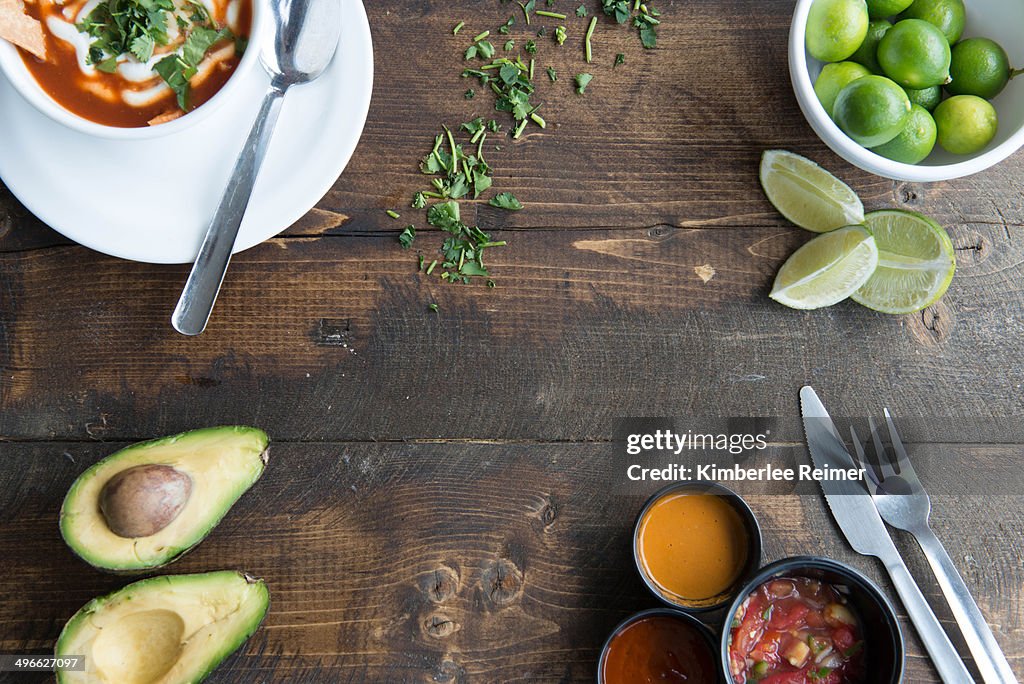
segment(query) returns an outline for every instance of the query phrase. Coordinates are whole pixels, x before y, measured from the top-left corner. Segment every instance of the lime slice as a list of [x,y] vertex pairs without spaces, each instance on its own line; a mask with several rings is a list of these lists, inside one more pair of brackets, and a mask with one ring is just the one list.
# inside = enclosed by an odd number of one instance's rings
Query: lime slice
[[864,285],[875,271],[879,257],[874,237],[864,226],[848,226],[843,228],[815,237],[790,256],[781,268],[775,280],[770,297],[783,305],[797,309],[815,309],[835,304],[845,299]]
[[763,153],[760,169],[760,182],[769,200],[781,214],[796,225],[814,232],[827,232],[845,226],[863,223],[864,215],[862,202],[851,188],[812,161],[801,156],[784,150],[768,150]]
[[952,243],[946,231],[933,220],[916,213],[900,210],[885,210],[868,213],[865,220],[875,238],[879,255],[877,268],[869,280],[851,296],[853,300],[869,308],[885,313],[900,314],[914,312],[932,305],[942,297],[951,282],[955,269],[955,257]]

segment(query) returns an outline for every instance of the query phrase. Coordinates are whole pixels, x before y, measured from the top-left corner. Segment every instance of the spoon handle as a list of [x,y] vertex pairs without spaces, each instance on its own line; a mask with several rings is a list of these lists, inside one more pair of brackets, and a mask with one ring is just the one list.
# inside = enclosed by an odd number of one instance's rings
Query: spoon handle
[[238,158],[218,208],[209,226],[193,266],[171,318],[172,326],[179,332],[186,335],[198,335],[205,329],[229,264],[235,241],[263,160],[279,116],[285,91],[272,84],[264,97],[261,107]]

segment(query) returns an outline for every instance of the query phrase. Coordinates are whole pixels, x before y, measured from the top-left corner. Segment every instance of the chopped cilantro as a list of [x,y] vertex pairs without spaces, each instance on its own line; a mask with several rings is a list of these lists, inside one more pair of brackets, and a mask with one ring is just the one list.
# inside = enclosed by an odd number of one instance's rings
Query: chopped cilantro
[[584,94],[585,90],[594,77],[588,73],[580,73],[575,76],[576,92],[581,95]]
[[416,235],[416,231],[414,226],[410,224],[405,227],[398,237],[398,241],[404,249],[408,249],[412,244]]
[[490,205],[512,211],[517,211],[522,209],[523,207],[522,203],[510,192],[503,192],[493,197],[489,202]]

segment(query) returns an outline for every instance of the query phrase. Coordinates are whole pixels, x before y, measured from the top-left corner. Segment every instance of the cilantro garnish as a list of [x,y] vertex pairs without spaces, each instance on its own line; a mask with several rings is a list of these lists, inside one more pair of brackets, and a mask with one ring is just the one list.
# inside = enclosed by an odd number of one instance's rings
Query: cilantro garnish
[[175,93],[179,107],[184,111],[189,111],[190,80],[198,71],[198,67],[210,47],[221,40],[232,37],[232,33],[228,28],[218,29],[203,26],[193,26],[179,53],[172,53],[155,64],[154,69]]
[[656,26],[660,25],[660,11],[641,2],[633,1],[631,10],[630,3],[625,0],[601,0],[604,14],[614,17],[617,23],[624,24],[632,17],[634,25],[638,30],[644,48],[656,48],[657,36]]
[[[179,9],[172,0],[102,0],[75,28],[91,37],[87,58],[87,63],[106,73],[113,73],[122,57],[128,55],[143,63],[151,61],[157,48],[171,45],[166,23],[173,18],[180,33],[187,34],[179,49],[170,53],[154,65],[154,70],[175,92],[180,109],[188,111],[189,80],[197,73],[199,64],[213,45],[222,40],[235,38],[229,29],[216,27],[205,7],[199,2],[189,0]],[[241,52],[246,44],[236,38],[236,46]]]
[[412,244],[416,235],[416,231],[414,226],[410,224],[405,227],[398,237],[398,241],[404,249],[408,249]]
[[523,207],[522,203],[510,192],[503,192],[493,197],[489,202],[490,205],[512,211],[517,211],[522,209]]
[[[427,213],[427,223],[448,233],[440,250],[442,257],[440,278],[445,281],[467,283],[474,277],[488,277],[489,273],[483,261],[483,256],[486,249],[505,245],[505,241],[492,241],[490,235],[475,226],[469,227],[461,221],[459,205],[454,199],[432,205]],[[434,260],[424,271],[422,263],[421,269],[429,276],[438,264],[438,260]]]
[[581,95],[584,94],[586,88],[593,79],[593,75],[586,73],[581,73],[576,75],[574,79],[576,86],[576,92]]

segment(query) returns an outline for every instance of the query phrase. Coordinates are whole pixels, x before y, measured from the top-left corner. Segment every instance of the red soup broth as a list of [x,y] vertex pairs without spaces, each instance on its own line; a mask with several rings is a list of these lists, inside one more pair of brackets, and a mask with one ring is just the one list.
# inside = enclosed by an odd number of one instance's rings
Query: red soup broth
[[854,609],[833,585],[805,577],[779,577],[763,583],[744,602],[734,617],[730,632],[729,655],[731,681],[737,684],[752,682],[760,684],[861,684],[866,681],[863,625]]
[[[121,67],[113,73],[107,73],[83,64],[82,54],[90,38],[75,30],[75,24],[84,20],[96,3],[88,0],[37,0],[25,3],[27,13],[41,22],[47,54],[45,62],[21,49],[23,62],[42,89],[61,106],[84,119],[112,127],[145,127],[153,120],[170,119],[182,113],[174,94],[154,72],[151,77],[127,79]],[[235,71],[241,58],[234,41],[225,39],[210,48],[197,74],[190,81],[189,111],[205,103],[217,93]],[[229,27],[236,36],[245,39],[251,32],[253,0],[209,0],[204,4],[210,11],[210,19],[219,27]],[[158,48],[155,58],[160,58],[160,50],[171,50],[180,46],[172,44]],[[143,66],[136,62],[131,67]]]
[[667,615],[650,615],[633,621],[617,632],[609,642],[600,665],[602,679],[605,684],[671,684],[675,683],[696,684],[715,684],[718,680],[714,654],[707,641],[694,625],[682,619]]

